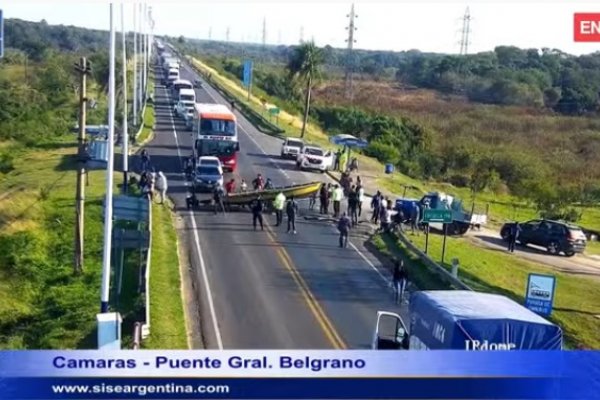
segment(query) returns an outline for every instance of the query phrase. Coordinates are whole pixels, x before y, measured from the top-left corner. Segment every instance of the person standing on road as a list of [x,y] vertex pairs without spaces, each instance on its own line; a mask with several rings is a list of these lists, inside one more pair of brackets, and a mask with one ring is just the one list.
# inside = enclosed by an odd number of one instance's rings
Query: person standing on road
[[329,195],[328,185],[322,184],[320,188],[319,194],[320,204],[320,214],[326,214],[328,213],[328,209]]
[[316,191],[310,196],[309,201],[309,209],[310,211],[314,210],[316,203],[317,192]]
[[350,217],[352,222],[352,226],[356,226],[358,223],[358,195],[356,191],[356,187],[354,186],[353,185],[348,194],[348,212],[350,213]]
[[291,196],[286,205],[286,212],[288,219],[288,226],[287,233],[293,232],[291,233],[296,234],[296,226],[295,224],[296,220],[296,216],[298,212],[298,205],[296,201],[294,200],[294,196]]
[[358,205],[357,203],[358,213],[358,218],[360,218],[362,213],[362,209],[365,198],[364,189],[360,181],[360,177],[357,177],[357,184],[356,189],[357,197]]
[[264,182],[263,178],[261,174],[258,174],[257,176],[252,183],[253,183],[254,190],[263,190],[264,186]]
[[149,169],[150,161],[150,157],[147,150],[145,149],[143,149],[141,153],[141,172],[147,171]]
[[240,191],[242,192],[246,192],[247,190],[247,184],[245,180],[243,179],[242,178],[240,185]]
[[519,235],[520,227],[518,222],[517,222],[509,228],[508,249],[509,252],[514,253],[517,239]]
[[412,207],[410,216],[411,228],[412,234],[416,233],[414,232],[416,231],[418,235],[418,224],[420,213],[420,209],[417,203],[415,202]]
[[378,192],[373,197],[371,203],[371,208],[373,211],[371,221],[376,224],[378,223],[380,214],[380,208],[382,200],[382,196],[380,191],[376,191]]
[[396,259],[394,263],[393,276],[393,284],[395,296],[395,300],[396,304],[401,303],[403,299],[408,280],[408,276],[403,260]]
[[224,215],[225,213],[225,208],[223,202],[223,197],[225,196],[225,192],[222,186],[221,185],[217,185],[214,189],[213,193],[214,209],[214,214],[217,215],[219,208]]
[[341,201],[343,200],[344,194],[343,190],[340,186],[336,184],[333,193],[333,195],[334,218],[335,218],[339,217],[340,213],[340,209]]
[[160,203],[158,204],[164,204],[168,187],[167,180],[166,176],[164,175],[162,171],[159,171],[157,176],[156,183],[156,188],[158,191],[160,195]]
[[339,238],[339,244],[340,248],[346,248],[348,244],[348,240],[349,232],[351,228],[351,220],[347,216],[346,212],[344,212],[338,222],[337,227],[340,235]]
[[282,224],[283,216],[283,210],[286,200],[286,198],[282,191],[278,193],[273,202],[274,210],[275,208],[276,218],[276,225],[274,226],[279,226]]
[[234,178],[230,178],[232,179],[226,183],[225,188],[227,194],[235,193],[235,180]]
[[263,219],[264,203],[261,196],[260,195],[251,203],[251,208],[253,216],[253,225],[255,232],[257,228],[257,222],[261,223],[260,224],[261,230],[264,230]]

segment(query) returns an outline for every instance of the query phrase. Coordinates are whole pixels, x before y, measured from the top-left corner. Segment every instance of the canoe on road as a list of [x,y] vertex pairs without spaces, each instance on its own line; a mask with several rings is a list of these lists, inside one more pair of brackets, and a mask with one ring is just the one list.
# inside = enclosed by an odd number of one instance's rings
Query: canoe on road
[[259,195],[261,196],[263,201],[270,201],[274,200],[278,193],[283,192],[287,199],[293,196],[297,199],[306,198],[318,192],[323,182],[313,182],[305,184],[273,188],[273,189],[253,191],[249,191],[241,193],[232,193],[224,198],[224,204],[245,204],[249,203]]

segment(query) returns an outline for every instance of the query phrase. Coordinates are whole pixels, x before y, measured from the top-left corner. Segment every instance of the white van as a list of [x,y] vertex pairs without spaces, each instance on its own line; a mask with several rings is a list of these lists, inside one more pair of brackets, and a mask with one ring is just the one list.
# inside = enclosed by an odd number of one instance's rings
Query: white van
[[191,103],[195,103],[196,99],[195,92],[195,90],[190,88],[181,88],[179,91],[179,96],[178,100],[182,102]]
[[179,99],[179,91],[182,89],[193,89],[193,85],[190,81],[181,79],[178,79],[172,83],[171,94],[173,102],[173,103],[177,103]]
[[175,81],[179,79],[179,69],[174,68],[170,68],[167,75],[167,86],[171,86]]

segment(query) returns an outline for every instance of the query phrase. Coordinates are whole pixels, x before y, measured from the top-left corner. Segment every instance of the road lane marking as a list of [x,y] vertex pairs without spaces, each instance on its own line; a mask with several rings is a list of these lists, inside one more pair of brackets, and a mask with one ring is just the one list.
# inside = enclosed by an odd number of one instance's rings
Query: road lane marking
[[[191,218],[192,227],[195,245],[199,260],[209,307],[214,332],[219,350],[223,350],[223,346],[221,334],[217,319],[212,293],[208,277],[207,270],[200,244],[195,218],[194,211],[190,211],[189,214]],[[182,168],[182,159],[176,130],[173,117],[173,111],[171,108],[169,112],[169,117],[171,124],[172,132],[175,138],[177,151],[180,164]],[[164,89],[166,93],[168,102],[170,103],[171,98],[166,89]],[[185,175],[182,171],[181,176]]]
[[328,339],[335,349],[348,349],[344,341],[341,337],[310,290],[306,282],[298,271],[286,250],[277,241],[274,237],[269,227],[267,225],[267,235],[273,243],[279,245],[277,248],[277,253],[284,266],[288,271],[300,289],[300,293]]
[[[376,272],[381,279],[387,284],[389,284],[390,280],[384,276],[382,272],[349,240],[348,242],[351,247],[367,264],[372,270]],[[245,133],[248,138],[249,138],[265,156],[269,155],[258,142],[254,139],[252,135],[247,131],[239,124],[240,130]],[[271,160],[271,164],[284,175],[287,179],[292,180],[287,173],[280,167]],[[219,102],[210,92],[207,88],[214,89],[208,85],[205,91],[208,95],[214,102],[219,103]],[[327,180],[330,181],[334,181],[328,175]],[[302,279],[300,275],[298,274],[298,278]],[[333,228],[331,229],[334,231],[336,230]],[[197,75],[195,72],[193,75]],[[296,184],[293,181],[292,184]],[[271,237],[272,241],[274,239]],[[310,290],[308,293],[310,294]]]

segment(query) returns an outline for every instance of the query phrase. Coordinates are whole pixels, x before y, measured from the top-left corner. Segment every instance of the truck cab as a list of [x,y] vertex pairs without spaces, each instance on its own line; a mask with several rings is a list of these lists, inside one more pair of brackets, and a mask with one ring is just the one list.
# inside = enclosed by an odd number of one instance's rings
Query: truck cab
[[[454,290],[440,291],[419,291],[412,293],[409,304],[408,315],[404,318],[397,313],[390,311],[378,311],[371,349],[380,350],[523,350],[561,350],[563,339],[562,329],[527,308],[504,296],[465,290]],[[410,321],[410,325],[405,325],[405,319]]]

